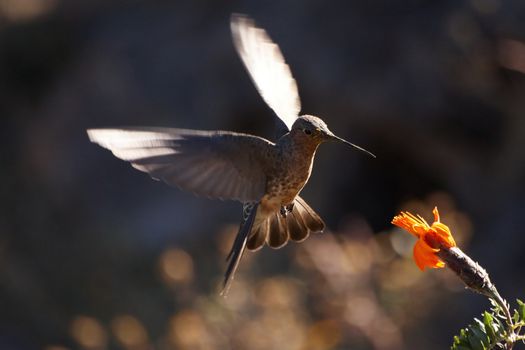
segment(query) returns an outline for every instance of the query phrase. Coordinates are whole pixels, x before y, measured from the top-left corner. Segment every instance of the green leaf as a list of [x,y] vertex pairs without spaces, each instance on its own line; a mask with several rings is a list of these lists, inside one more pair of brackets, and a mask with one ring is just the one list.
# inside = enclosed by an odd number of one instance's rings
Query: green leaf
[[460,330],[458,335],[454,336],[451,348],[453,350],[492,350],[499,346],[501,346],[506,334],[506,328],[498,313],[499,310],[493,310],[494,314],[484,310],[481,319],[475,317],[474,321],[465,328]]
[[491,344],[496,339],[497,335],[496,336],[497,330],[497,326],[495,327],[494,323],[494,319],[491,314],[486,311],[483,314],[483,323],[485,327],[485,329]]
[[472,349],[468,340],[468,336],[467,331],[466,329],[461,329],[459,335],[454,336],[453,341],[453,345],[451,346],[451,350],[472,350]]
[[468,330],[468,340],[471,346],[475,350],[485,350],[487,345],[489,345],[490,341],[488,336],[485,332],[481,327],[485,328],[484,327],[482,322],[475,318],[476,323],[472,325],[469,325]]
[[470,333],[468,337],[469,342],[472,349],[475,350],[486,350],[486,348],[480,338],[476,337],[477,336],[473,333]]
[[521,321],[525,321],[525,303],[519,299],[517,299],[518,306],[518,310],[519,316]]
[[480,330],[481,332],[485,334],[486,333],[485,326],[483,322],[477,318],[474,318],[475,324],[474,326]]
[[457,345],[460,345],[469,346],[469,344],[466,331],[463,328],[460,333],[460,336],[455,336],[455,341]]
[[455,335],[453,339],[453,345],[468,345],[468,341],[463,337],[462,337]]
[[519,321],[520,316],[517,310],[514,310],[514,313],[512,318],[514,323],[520,322]]

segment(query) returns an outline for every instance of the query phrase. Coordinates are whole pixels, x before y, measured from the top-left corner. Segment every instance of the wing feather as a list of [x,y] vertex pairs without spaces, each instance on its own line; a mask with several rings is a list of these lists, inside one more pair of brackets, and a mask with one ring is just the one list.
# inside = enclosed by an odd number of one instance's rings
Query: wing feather
[[258,201],[264,194],[266,187],[266,179],[263,155],[270,151],[274,144],[262,138],[250,135],[220,131],[204,131],[168,128],[121,128],[119,129],[91,129],[87,131],[91,141],[111,151],[117,157],[129,162],[137,169],[147,173],[152,177],[196,194],[213,198],[230,199],[242,201]]
[[233,14],[231,20],[231,27],[234,45],[259,93],[267,104],[286,125],[289,131],[297,118],[301,109],[301,105],[296,82],[293,77],[289,68],[278,46],[274,43],[263,29],[256,27],[253,21],[248,16],[237,14]]

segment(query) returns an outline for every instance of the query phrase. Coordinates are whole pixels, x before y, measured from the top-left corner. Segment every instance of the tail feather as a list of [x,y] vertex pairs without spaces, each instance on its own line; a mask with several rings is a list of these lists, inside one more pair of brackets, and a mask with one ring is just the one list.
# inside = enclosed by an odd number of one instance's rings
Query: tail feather
[[224,277],[222,289],[220,294],[224,296],[227,294],[235,273],[243,254],[246,247],[247,239],[250,232],[254,223],[255,217],[257,213],[258,203],[253,206],[247,217],[243,222],[235,239],[231,250],[228,256],[227,260],[229,260],[228,266]]
[[325,229],[325,224],[318,214],[300,197],[296,197],[292,211],[284,217],[278,212],[272,214],[259,226],[255,228],[250,237],[248,245],[248,249],[253,250],[260,249],[265,242],[271,247],[277,249],[283,247],[290,239],[297,242],[303,241],[308,237],[311,232],[321,232]]
[[302,198],[298,196],[295,201],[294,210],[297,206],[297,212],[299,213],[308,229],[313,232],[321,232],[324,230],[325,226],[324,222],[320,217]]
[[249,236],[247,244],[247,248],[251,251],[256,251],[263,247],[267,237],[270,229],[269,224],[269,219],[264,219],[262,223],[256,227],[255,226],[252,230],[251,236]]
[[308,237],[310,232],[308,228],[305,224],[301,216],[297,211],[298,210],[294,208],[291,213],[288,214],[286,219],[287,223],[289,229],[290,239],[296,242],[302,242]]
[[270,233],[266,239],[266,243],[272,248],[278,249],[284,246],[288,240],[290,236],[288,233],[288,226],[286,223],[286,219],[282,216],[280,212],[276,212],[270,216]]

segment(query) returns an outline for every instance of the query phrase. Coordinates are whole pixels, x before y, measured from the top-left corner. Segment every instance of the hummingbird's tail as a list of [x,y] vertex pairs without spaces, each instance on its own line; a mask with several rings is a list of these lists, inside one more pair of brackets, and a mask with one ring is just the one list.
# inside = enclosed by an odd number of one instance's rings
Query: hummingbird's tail
[[299,195],[295,200],[291,210],[284,217],[279,211],[272,214],[262,222],[253,228],[252,232],[249,237],[247,244],[248,249],[254,251],[259,249],[263,246],[265,242],[271,247],[277,249],[282,247],[290,240],[300,242],[306,239],[311,232],[323,232],[325,225],[320,217]]
[[225,296],[228,291],[239,263],[246,248],[253,251],[260,249],[265,242],[271,247],[276,249],[282,247],[290,240],[300,242],[306,239],[311,232],[323,232],[325,224],[318,214],[300,197],[296,197],[290,212],[284,216],[278,211],[266,217],[257,216],[259,203],[245,203],[243,207],[243,219],[241,225],[230,252],[227,257],[228,265],[224,278],[221,295]]

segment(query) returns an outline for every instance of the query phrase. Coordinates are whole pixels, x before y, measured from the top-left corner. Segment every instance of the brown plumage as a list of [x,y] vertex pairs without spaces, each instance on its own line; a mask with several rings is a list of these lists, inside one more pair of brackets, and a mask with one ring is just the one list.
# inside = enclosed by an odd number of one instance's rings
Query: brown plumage
[[257,136],[225,131],[204,131],[167,128],[143,128],[89,129],[88,134],[90,140],[112,151],[116,157],[130,162],[136,169],[149,173],[152,177],[196,194],[211,198],[232,199],[243,202],[243,217],[239,231],[228,256],[229,262],[223,283],[223,293],[226,293],[245,249],[258,250],[266,244],[273,248],[280,248],[290,240],[300,242],[307,238],[310,233],[323,231],[325,224],[318,214],[298,195],[308,180],[311,173],[314,156],[318,146],[325,141],[339,141],[368,152],[334,135],[320,118],[308,115],[299,116],[300,102],[295,81],[277,45],[272,42],[264,30],[257,28],[248,17],[234,14],[231,22],[234,44],[253,81],[262,97],[290,130],[274,143]]

